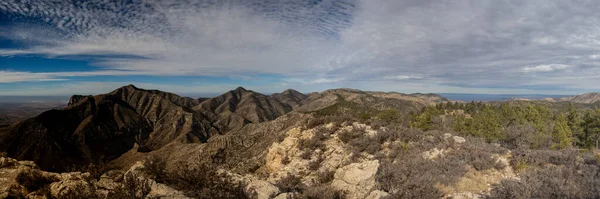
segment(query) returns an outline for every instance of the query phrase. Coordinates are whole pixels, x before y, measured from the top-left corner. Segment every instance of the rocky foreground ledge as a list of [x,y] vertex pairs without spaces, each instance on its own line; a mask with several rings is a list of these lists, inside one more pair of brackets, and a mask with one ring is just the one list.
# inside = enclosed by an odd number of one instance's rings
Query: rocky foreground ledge
[[97,179],[89,173],[76,172],[62,173],[56,173],[41,171],[37,165],[32,161],[18,161],[14,159],[5,157],[0,157],[0,198],[90,198],[187,198],[180,192],[174,189],[145,177],[142,172],[143,168],[142,162],[138,162],[127,171],[113,170],[105,173]]

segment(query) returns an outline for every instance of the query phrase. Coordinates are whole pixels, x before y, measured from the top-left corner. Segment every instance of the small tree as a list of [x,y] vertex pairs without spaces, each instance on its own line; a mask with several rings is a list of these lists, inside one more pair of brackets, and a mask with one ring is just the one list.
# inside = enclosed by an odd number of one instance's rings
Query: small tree
[[562,149],[566,148],[571,147],[572,142],[571,141],[572,133],[570,128],[569,128],[567,120],[563,114],[560,114],[556,117],[555,122],[554,129],[552,133],[553,143],[552,148],[557,149]]

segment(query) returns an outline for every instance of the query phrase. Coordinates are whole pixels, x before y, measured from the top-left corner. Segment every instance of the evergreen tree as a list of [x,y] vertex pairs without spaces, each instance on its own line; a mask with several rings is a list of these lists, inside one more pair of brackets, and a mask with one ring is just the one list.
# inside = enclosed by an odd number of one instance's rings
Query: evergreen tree
[[569,127],[567,120],[563,114],[559,114],[556,118],[554,128],[552,132],[553,143],[552,148],[557,149],[562,149],[567,148],[572,146],[572,140],[571,142],[572,133],[570,128]]
[[584,122],[580,113],[577,109],[575,109],[572,103],[569,103],[568,113],[567,118],[567,123],[574,137],[574,142],[579,146],[584,146],[584,142],[585,138],[584,135],[583,122]]

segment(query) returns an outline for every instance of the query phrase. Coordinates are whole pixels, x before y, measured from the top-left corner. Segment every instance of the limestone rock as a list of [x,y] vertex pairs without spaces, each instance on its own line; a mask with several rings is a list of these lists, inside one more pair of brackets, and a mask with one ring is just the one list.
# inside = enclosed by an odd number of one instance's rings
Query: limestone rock
[[293,198],[294,194],[290,193],[282,193],[273,198],[274,199],[284,199]]
[[262,180],[251,180],[247,186],[246,190],[256,193],[257,199],[268,199],[279,192],[279,188],[272,184],[266,181]]
[[448,150],[435,148],[428,151],[426,151],[422,153],[422,157],[425,159],[431,159],[429,160],[435,159],[439,157],[443,157],[445,152]]
[[16,160],[10,158],[4,157],[0,157],[0,168],[8,167],[13,166],[15,166],[17,162]]
[[383,199],[390,195],[389,193],[379,190],[375,190],[371,192],[366,198],[367,199]]
[[365,198],[371,191],[376,185],[375,176],[377,172],[379,165],[379,160],[374,160],[372,161],[368,161],[350,164],[341,168],[337,169],[332,182],[332,186],[340,190],[344,190],[348,192],[348,198]]

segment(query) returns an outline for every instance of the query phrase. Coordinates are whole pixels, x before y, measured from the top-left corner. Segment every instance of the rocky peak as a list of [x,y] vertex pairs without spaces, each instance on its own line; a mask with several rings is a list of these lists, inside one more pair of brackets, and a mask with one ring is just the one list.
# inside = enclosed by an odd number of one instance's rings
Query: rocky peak
[[86,98],[92,97],[94,96],[89,95],[85,96],[87,95],[74,95],[69,98],[68,106],[71,106],[76,104],[82,100]]
[[281,93],[275,93],[270,96],[274,98],[281,102],[291,106],[292,107],[297,107],[303,104],[302,101],[308,98],[308,96],[301,93],[295,90],[291,89],[287,89]]

